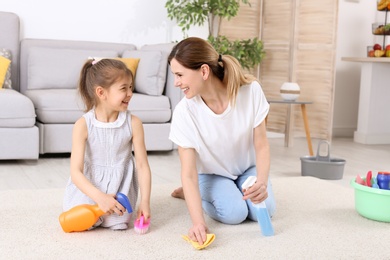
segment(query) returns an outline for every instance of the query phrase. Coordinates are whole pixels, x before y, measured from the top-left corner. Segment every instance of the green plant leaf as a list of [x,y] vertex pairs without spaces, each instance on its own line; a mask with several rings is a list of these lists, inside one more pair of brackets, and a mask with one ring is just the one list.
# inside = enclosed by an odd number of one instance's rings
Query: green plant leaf
[[240,6],[240,2],[245,4],[249,4],[248,0],[168,0],[165,5],[166,10],[167,8],[168,17],[172,20],[176,20],[178,24],[182,29],[183,32],[187,30],[191,25],[195,25],[202,26],[205,22],[209,22],[209,14],[223,18],[229,19],[237,15]]
[[214,37],[209,35],[208,40],[219,53],[223,55],[230,55],[236,58],[240,63],[243,68],[247,69],[251,69],[260,64],[265,54],[262,41],[257,38],[240,40],[230,41],[227,37],[223,36]]
[[[182,30],[184,36],[187,37],[186,32],[194,25],[202,26],[206,22],[210,23],[209,18],[219,16],[217,17],[228,19],[228,20],[237,15],[241,3],[246,4],[250,6],[249,0],[167,0],[165,6],[167,10],[168,16],[171,20],[176,20],[178,25]],[[263,58],[265,54],[262,41],[257,38],[231,41],[226,37],[224,36],[213,37],[210,32],[208,40],[220,54],[228,54],[237,58],[243,68],[250,69],[258,65]]]

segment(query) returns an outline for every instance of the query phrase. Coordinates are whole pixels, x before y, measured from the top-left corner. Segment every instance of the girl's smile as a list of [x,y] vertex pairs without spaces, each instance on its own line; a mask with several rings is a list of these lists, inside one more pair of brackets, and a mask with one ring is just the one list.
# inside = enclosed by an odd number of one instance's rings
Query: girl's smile
[[132,82],[125,78],[118,81],[111,86],[107,94],[108,104],[113,107],[117,107],[118,110],[122,111],[126,111],[133,94],[132,87]]

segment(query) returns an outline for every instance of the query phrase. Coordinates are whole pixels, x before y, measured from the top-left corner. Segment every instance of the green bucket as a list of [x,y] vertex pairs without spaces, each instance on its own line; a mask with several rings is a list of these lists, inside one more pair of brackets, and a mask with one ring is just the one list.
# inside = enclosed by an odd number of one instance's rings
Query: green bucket
[[364,217],[374,220],[384,222],[390,222],[390,190],[379,189],[366,186],[360,184],[355,182],[355,179],[352,179],[350,183],[353,188],[354,186],[355,194],[355,207],[357,212]]

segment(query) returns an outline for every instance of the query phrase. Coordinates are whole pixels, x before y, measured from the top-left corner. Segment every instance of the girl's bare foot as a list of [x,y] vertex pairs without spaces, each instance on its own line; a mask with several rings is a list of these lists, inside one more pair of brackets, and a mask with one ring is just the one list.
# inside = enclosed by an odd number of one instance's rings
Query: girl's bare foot
[[172,197],[182,199],[184,200],[185,199],[183,189],[184,188],[180,187],[176,189],[171,193],[171,195]]

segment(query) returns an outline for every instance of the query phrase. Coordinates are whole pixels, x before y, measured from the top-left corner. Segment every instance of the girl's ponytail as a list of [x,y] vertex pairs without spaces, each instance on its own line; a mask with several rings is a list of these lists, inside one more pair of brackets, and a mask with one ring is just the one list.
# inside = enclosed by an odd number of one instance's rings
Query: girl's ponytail
[[79,87],[78,89],[79,93],[83,100],[86,107],[86,111],[88,111],[93,108],[94,104],[94,93],[90,93],[92,88],[88,87],[87,80],[88,79],[87,74],[89,70],[93,65],[92,62],[94,61],[90,59],[84,64],[80,73],[79,83]]

